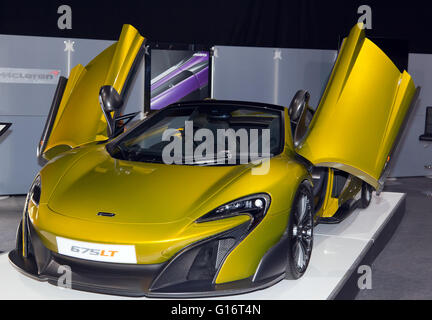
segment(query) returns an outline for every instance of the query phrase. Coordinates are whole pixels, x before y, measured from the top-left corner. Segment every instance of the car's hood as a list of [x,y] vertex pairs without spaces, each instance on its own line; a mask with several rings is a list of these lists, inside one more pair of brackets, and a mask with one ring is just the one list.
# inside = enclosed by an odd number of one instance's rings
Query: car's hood
[[[48,201],[50,209],[60,214],[71,217],[88,220],[121,223],[167,223],[185,219],[194,220],[201,215],[207,212],[199,212],[206,201],[223,189],[226,185],[247,171],[251,169],[251,165],[228,166],[207,166],[169,165],[124,161],[113,159],[106,151],[104,146],[100,145],[83,156],[70,167],[59,181]],[[115,218],[98,217],[98,212],[115,213]]]

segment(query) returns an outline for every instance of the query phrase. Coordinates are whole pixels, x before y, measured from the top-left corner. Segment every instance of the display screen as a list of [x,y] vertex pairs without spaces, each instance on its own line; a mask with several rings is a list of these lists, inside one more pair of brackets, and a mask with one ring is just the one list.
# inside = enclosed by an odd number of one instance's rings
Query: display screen
[[160,109],[170,104],[181,101],[200,100],[209,97],[209,51],[203,51],[175,50],[161,49],[151,49],[151,97],[150,108],[154,110]]

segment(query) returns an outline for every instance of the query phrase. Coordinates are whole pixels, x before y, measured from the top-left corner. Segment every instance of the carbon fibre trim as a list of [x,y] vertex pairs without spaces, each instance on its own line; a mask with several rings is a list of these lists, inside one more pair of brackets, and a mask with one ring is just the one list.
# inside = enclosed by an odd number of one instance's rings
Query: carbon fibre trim
[[[91,261],[69,257],[52,252],[43,246],[34,228],[30,224],[29,229],[34,254],[25,259],[17,248],[9,253],[9,259],[11,263],[18,271],[35,280],[44,281],[57,286],[59,279],[64,273],[60,267],[69,266],[72,272],[72,289],[97,293],[134,297],[186,298],[233,295],[259,290],[273,285],[284,278],[284,274],[266,277],[265,281],[249,278],[222,284],[215,284],[210,281],[196,280],[177,283],[154,289],[153,285],[158,275],[163,273],[169,263],[153,264],[149,265],[121,264]],[[215,239],[218,235],[191,246],[191,250]],[[189,251],[186,247],[179,255]],[[39,256],[36,260],[34,255]],[[224,232],[222,236],[228,233]]]

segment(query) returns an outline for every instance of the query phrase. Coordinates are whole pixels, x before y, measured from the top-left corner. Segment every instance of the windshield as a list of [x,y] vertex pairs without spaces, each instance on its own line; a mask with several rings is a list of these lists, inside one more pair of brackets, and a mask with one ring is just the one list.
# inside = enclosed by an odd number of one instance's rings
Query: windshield
[[280,153],[283,145],[282,124],[282,111],[259,107],[219,104],[193,105],[170,107],[162,110],[126,134],[118,140],[109,145],[108,150],[114,158],[131,161],[194,165],[235,165],[270,157]]

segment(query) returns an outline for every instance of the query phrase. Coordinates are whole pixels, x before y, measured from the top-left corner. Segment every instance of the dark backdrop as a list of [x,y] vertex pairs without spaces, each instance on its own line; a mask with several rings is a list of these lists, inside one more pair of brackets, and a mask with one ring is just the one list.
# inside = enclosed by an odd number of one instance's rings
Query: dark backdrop
[[[290,47],[307,48],[336,49],[340,37],[345,36],[358,19],[357,7],[364,4],[370,5],[372,9],[372,30],[368,31],[368,36],[380,38],[396,38],[408,41],[411,52],[424,52],[432,53],[432,11],[428,1],[419,1],[317,0],[212,0],[179,0],[175,1],[161,0],[130,1],[122,0],[55,1],[51,0],[27,1],[8,1],[2,0],[0,4],[0,33],[7,34],[113,39],[118,37],[122,24],[129,23],[138,28],[140,32],[154,42],[196,43],[207,45],[219,44],[227,45]],[[57,25],[57,7],[63,3],[72,6],[72,30],[58,30]]]

